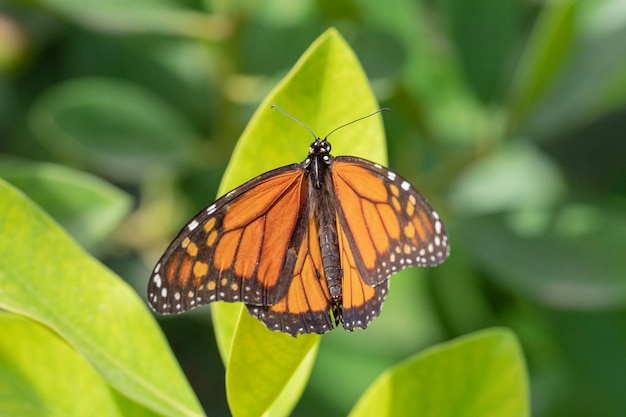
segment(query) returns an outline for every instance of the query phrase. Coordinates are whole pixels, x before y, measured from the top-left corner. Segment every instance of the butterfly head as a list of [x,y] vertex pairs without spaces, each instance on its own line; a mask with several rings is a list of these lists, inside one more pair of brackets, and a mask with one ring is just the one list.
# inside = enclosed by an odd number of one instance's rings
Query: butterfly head
[[321,188],[324,176],[332,164],[333,158],[330,154],[331,149],[331,145],[325,138],[323,139],[318,138],[313,142],[311,144],[309,150],[309,154],[302,164],[303,168],[309,177],[312,183],[315,188]]
[[309,153],[309,157],[321,156],[325,155],[329,155],[331,150],[331,146],[330,142],[328,142],[326,138],[322,139],[318,138],[310,144]]

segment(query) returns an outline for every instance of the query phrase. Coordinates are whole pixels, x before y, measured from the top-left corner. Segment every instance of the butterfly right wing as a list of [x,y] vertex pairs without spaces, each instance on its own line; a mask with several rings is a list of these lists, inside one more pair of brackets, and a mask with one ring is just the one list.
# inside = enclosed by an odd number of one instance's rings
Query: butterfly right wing
[[343,156],[335,158],[333,166],[333,181],[338,201],[338,222],[346,237],[346,241],[352,253],[361,277],[366,284],[375,286],[385,282],[391,274],[410,266],[437,266],[446,260],[449,254],[448,236],[438,215],[419,192],[407,181],[392,171],[378,164],[356,157]]
[[165,314],[181,313],[200,305],[220,300],[232,302],[240,301],[257,306],[273,305],[283,299],[289,287],[305,231],[303,227],[298,227],[298,221],[306,210],[307,184],[300,164],[293,164],[264,173],[240,186],[201,211],[179,232],[153,270],[148,287],[148,301],[155,311]]
[[343,326],[346,331],[352,331],[356,328],[360,328],[365,329],[373,319],[379,315],[385,298],[388,291],[388,279],[374,286],[367,284],[358,265],[357,259],[350,245],[350,240],[345,228],[339,224],[338,231],[339,254],[343,273],[342,282],[342,318]]

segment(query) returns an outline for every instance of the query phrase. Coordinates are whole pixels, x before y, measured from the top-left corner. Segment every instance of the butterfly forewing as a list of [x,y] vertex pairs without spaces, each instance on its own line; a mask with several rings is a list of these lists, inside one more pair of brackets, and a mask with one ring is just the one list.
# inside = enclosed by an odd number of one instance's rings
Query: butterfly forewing
[[297,250],[305,233],[302,226],[297,227],[297,222],[306,202],[306,182],[299,163],[268,172],[246,183],[201,211],[184,227],[170,245],[154,269],[148,285],[148,300],[155,311],[162,313],[179,313],[200,305],[220,300],[233,302],[240,301],[257,305],[272,305],[282,299],[289,287],[297,258]]
[[371,286],[376,286],[386,281],[390,275],[408,266],[435,266],[445,261],[449,254],[448,237],[438,215],[413,186],[397,174],[382,166],[360,158],[352,157],[336,157],[333,164],[333,181],[338,202],[338,221],[345,234],[363,281]]

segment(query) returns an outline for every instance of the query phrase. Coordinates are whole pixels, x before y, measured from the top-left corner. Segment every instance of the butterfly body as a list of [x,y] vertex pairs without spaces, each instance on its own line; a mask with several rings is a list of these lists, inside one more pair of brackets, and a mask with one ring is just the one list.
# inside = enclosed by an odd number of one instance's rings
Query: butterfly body
[[341,322],[345,330],[364,328],[378,315],[387,292],[389,275],[409,266],[435,266],[444,261],[449,253],[448,238],[438,215],[406,180],[381,165],[356,157],[330,155],[331,145],[327,140],[318,138],[311,144],[307,158],[301,163],[278,168],[252,179],[199,212],[178,234],[154,268],[148,287],[148,300],[155,311],[166,314],[178,313],[215,301],[244,302],[249,312],[271,329],[294,335],[308,333],[325,333]]
[[331,147],[329,142],[318,139],[310,145],[309,157],[302,163],[304,174],[309,180],[309,212],[314,218],[318,225],[322,264],[331,299],[336,302],[341,299],[341,284],[342,272],[339,255],[339,244],[336,225],[337,213],[331,173],[333,158],[330,154]]

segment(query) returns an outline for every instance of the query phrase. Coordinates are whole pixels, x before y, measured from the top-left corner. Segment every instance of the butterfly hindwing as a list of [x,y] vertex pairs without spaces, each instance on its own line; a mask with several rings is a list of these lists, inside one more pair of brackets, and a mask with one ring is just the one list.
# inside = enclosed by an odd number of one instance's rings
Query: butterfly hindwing
[[362,277],[361,272],[349,243],[349,239],[344,228],[339,224],[338,234],[340,257],[343,274],[342,281],[342,318],[344,329],[348,331],[352,331],[356,328],[366,328],[372,319],[378,316],[388,289],[388,279],[375,286],[371,286],[366,283]]
[[347,242],[363,281],[371,286],[376,286],[386,281],[390,275],[408,266],[435,266],[443,262],[449,254],[448,237],[438,215],[415,188],[407,181],[392,171],[382,166],[360,158],[344,156],[335,158],[333,165],[333,181],[338,202],[338,223],[345,233]]
[[273,305],[283,298],[289,287],[297,259],[295,248],[299,248],[304,235],[302,228],[296,227],[301,212],[306,206],[306,181],[299,164],[293,164],[266,173],[249,181],[218,200],[198,213],[181,231],[170,245],[156,266],[149,281],[148,298],[153,308],[159,313],[179,313],[200,305],[220,300],[233,302],[238,301],[256,305]]
[[293,336],[304,333],[325,333],[333,328],[331,317],[329,313],[331,301],[330,295],[323,274],[323,269],[318,234],[318,228],[314,217],[309,217],[307,212],[308,222],[305,235],[297,254],[297,260],[291,283],[287,292],[279,302],[270,306],[247,306],[249,312],[264,323],[269,329],[287,333]]

